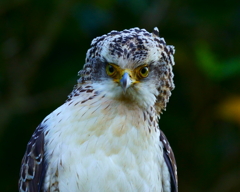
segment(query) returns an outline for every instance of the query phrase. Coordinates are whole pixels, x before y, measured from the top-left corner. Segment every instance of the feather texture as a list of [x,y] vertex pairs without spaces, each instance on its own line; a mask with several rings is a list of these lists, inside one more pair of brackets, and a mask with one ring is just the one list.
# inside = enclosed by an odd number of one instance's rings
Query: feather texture
[[[174,87],[172,67],[174,63],[174,47],[167,45],[164,39],[158,36],[159,32],[156,27],[151,34],[144,29],[134,28],[123,31],[114,31],[93,40],[87,53],[85,65],[79,73],[80,77],[77,84],[65,103],[48,115],[37,128],[29,142],[22,163],[19,182],[19,192],[85,192],[102,192],[119,191],[144,192],[148,191],[155,192],[178,192],[177,168],[173,152],[165,135],[159,128],[158,121],[160,114],[165,108]],[[119,80],[123,79],[122,71],[129,81],[129,87],[124,91]],[[109,65],[113,66],[117,76],[112,76],[105,70]],[[145,76],[141,76],[145,71],[150,72]]]
[[19,191],[24,192],[39,192],[41,191],[45,176],[46,169],[46,165],[44,155],[44,137],[43,128],[40,124],[37,128],[33,134],[29,142],[28,141],[27,149],[24,156],[22,160],[22,164],[20,173],[19,186]]

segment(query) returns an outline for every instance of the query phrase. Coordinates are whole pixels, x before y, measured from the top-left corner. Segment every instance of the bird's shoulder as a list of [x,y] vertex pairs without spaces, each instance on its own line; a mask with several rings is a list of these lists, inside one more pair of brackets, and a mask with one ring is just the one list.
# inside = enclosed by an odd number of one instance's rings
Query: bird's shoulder
[[27,145],[27,148],[21,164],[20,177],[18,185],[19,189],[20,192],[37,192],[41,191],[42,185],[43,185],[46,168],[46,165],[44,157],[44,128],[45,127],[40,124],[36,129]]
[[[73,106],[77,104],[84,104],[88,101],[91,100],[99,94],[91,85],[82,85],[80,86],[75,86],[72,92],[68,97],[66,103],[58,108],[53,112],[46,117],[43,121],[36,129],[27,145],[26,151],[22,160],[21,164],[20,177],[18,185],[19,191],[24,192],[37,192],[42,190],[44,182],[45,175],[47,171],[47,160],[45,157],[45,145],[47,141],[47,134],[51,126],[49,128],[48,123],[49,121],[56,122],[55,116],[58,116],[59,112],[64,112],[62,111],[67,109],[63,106]],[[78,98],[77,100],[74,98]]]
[[95,99],[95,97],[99,95],[99,91],[97,91],[93,85],[89,84],[79,84],[75,85],[72,92],[68,95],[68,100],[67,98],[66,103],[71,101],[75,98],[77,97],[80,102],[81,100],[81,103],[84,103],[89,100]]
[[171,192],[178,192],[178,184],[177,169],[175,157],[172,149],[169,142],[168,142],[167,138],[163,132],[162,130],[160,133],[160,142],[162,143],[163,149],[163,153],[164,159],[169,171],[170,176]]

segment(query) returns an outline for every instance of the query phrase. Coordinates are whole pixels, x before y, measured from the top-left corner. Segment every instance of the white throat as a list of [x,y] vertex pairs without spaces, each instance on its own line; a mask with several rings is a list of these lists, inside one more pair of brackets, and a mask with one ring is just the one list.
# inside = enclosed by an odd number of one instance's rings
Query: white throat
[[[136,106],[128,106],[124,105],[120,102],[113,102],[104,96],[100,95],[97,102],[89,101],[80,104],[78,97],[73,98],[70,105],[66,103],[49,115],[52,119],[51,124],[51,129],[46,128],[47,152],[46,157],[53,168],[46,173],[50,176],[45,182],[46,187],[50,183],[59,183],[60,192],[68,191],[67,185],[74,186],[72,191],[78,191],[78,189],[85,191],[129,191],[132,187],[132,191],[161,191],[161,185],[157,182],[161,182],[159,166],[163,160],[159,145],[159,129],[149,131],[149,124],[142,110]],[[57,172],[58,176],[57,181],[55,176]]]

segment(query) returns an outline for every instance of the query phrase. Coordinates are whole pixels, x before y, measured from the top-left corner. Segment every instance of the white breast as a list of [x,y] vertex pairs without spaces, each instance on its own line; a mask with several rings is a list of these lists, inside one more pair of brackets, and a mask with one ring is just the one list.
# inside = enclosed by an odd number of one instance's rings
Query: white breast
[[97,102],[89,101],[82,104],[76,99],[61,106],[45,119],[49,119],[45,123],[46,127],[45,131],[46,135],[45,139],[47,143],[45,148],[46,152],[46,159],[49,164],[45,182],[45,187],[50,187],[52,192],[58,187],[60,192],[99,192],[118,191],[124,192],[129,191],[133,192],[162,191],[162,181],[161,171],[163,164],[163,157],[159,141],[159,130],[149,132],[147,126],[147,122],[144,121],[142,110],[135,106],[128,105],[124,105],[120,102],[111,102],[104,98],[100,98]]

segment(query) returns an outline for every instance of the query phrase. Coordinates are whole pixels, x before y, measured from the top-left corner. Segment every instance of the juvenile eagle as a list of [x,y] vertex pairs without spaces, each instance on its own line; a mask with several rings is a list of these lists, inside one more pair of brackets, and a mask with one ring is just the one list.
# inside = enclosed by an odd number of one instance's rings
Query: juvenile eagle
[[160,37],[156,26],[151,34],[144,29],[135,28],[121,31],[114,31],[93,40],[87,53],[84,67],[79,73],[80,77],[77,84],[65,103],[55,110],[42,121],[33,134],[27,146],[26,152],[22,161],[19,184],[19,191],[24,192],[154,192],[178,192],[177,169],[173,152],[164,134],[159,128],[158,121],[161,113],[165,108],[174,87],[172,67],[174,63],[174,47],[166,44],[164,39]]

